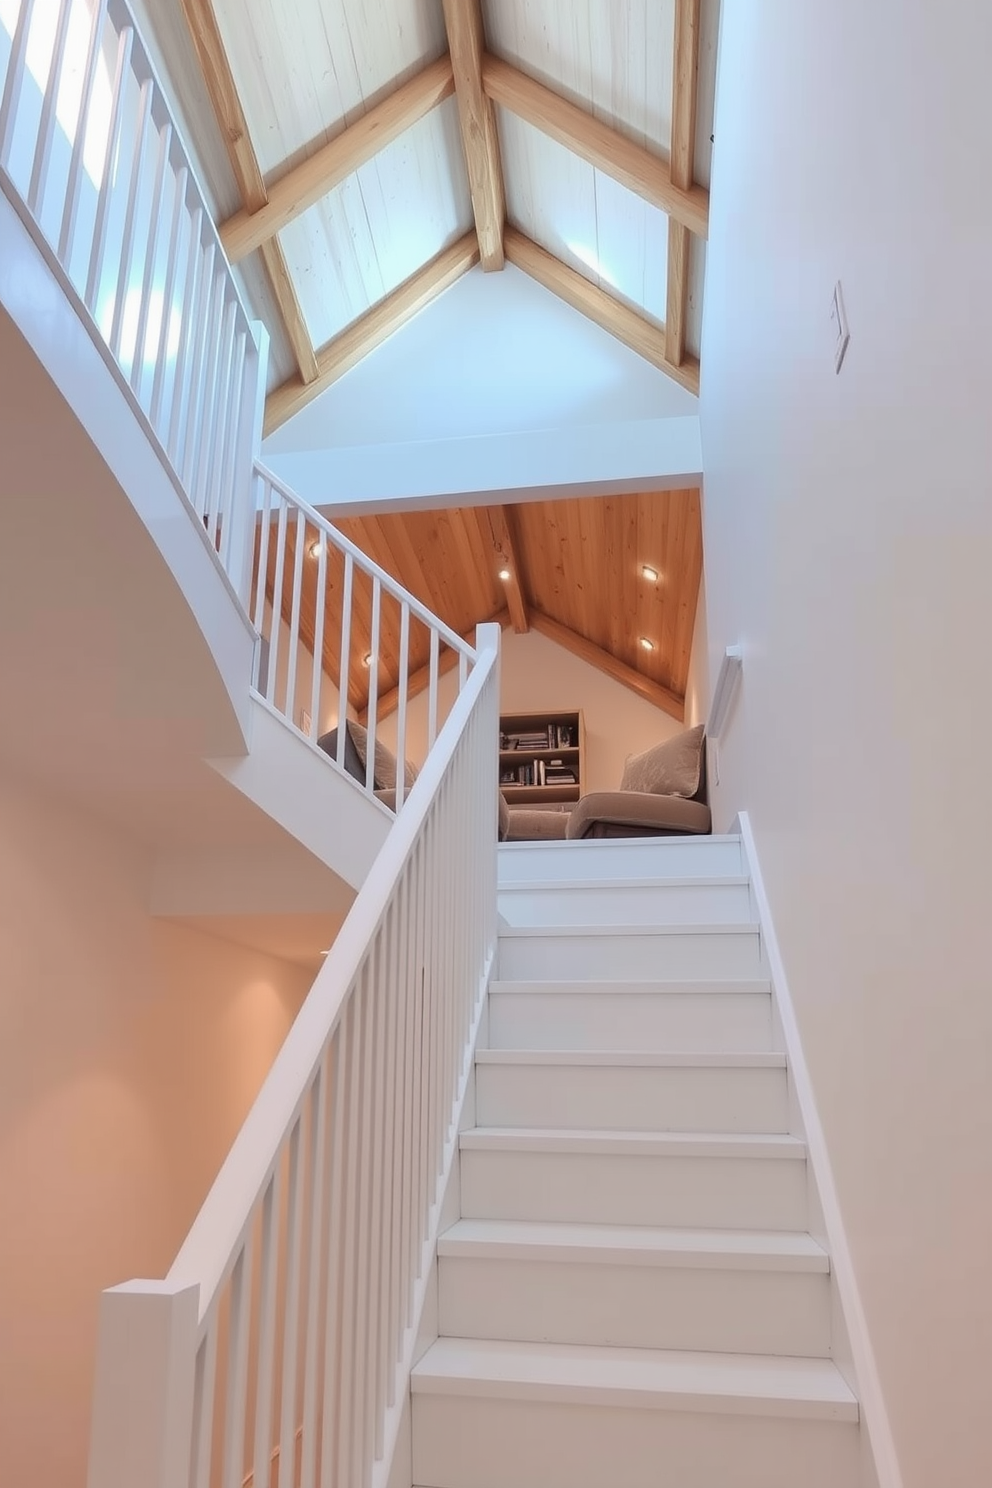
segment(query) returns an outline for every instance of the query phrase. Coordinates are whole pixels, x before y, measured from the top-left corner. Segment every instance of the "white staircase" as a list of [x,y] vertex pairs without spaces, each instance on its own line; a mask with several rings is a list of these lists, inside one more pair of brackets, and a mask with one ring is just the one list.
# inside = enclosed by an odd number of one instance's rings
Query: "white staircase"
[[738,838],[524,845],[501,849],[499,967],[489,997],[488,1046],[477,1050],[475,1124],[460,1141],[461,1218],[439,1239],[437,1338],[413,1373],[413,1483],[431,1488],[859,1488],[859,1407],[831,1357],[832,1310],[829,1256],[810,1234],[806,1146],[791,1130],[786,1059],[774,1046],[772,1004]]

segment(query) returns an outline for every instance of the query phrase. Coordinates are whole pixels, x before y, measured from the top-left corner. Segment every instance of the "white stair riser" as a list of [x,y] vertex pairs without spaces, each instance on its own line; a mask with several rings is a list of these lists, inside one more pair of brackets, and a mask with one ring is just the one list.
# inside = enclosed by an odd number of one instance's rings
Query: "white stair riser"
[[439,1260],[439,1332],[452,1337],[802,1356],[829,1356],[831,1333],[829,1276],[821,1273],[587,1263],[442,1256]]
[[725,1157],[642,1156],[609,1154],[478,1150],[461,1151],[461,1211],[463,1217],[670,1227],[805,1230],[807,1223],[805,1160]]
[[616,1408],[578,1404],[415,1394],[413,1402],[413,1481],[423,1488],[612,1488],[812,1488],[857,1488],[859,1481],[858,1427],[854,1424],[767,1417]]
[[492,1048],[679,1051],[710,1052],[760,1052],[772,1048],[771,993],[569,993],[500,990],[489,995],[489,1040]]
[[651,839],[623,841],[502,845],[498,853],[498,884],[572,882],[613,877],[621,879],[706,876],[733,876],[745,872],[739,838]]
[[650,925],[751,923],[754,919],[748,884],[711,884],[701,880],[698,884],[658,885],[599,885],[582,888],[529,887],[525,889],[500,892],[498,900],[498,911],[508,924],[516,926],[577,924],[632,925]]
[[659,934],[644,933],[574,934],[500,934],[498,948],[498,980],[633,980],[751,978],[761,974],[760,945],[757,931],[741,930],[724,933],[690,930]]
[[514,1065],[482,1064],[476,1066],[477,1120],[480,1126],[700,1132],[783,1133],[788,1130],[788,1094],[785,1068],[621,1067]]

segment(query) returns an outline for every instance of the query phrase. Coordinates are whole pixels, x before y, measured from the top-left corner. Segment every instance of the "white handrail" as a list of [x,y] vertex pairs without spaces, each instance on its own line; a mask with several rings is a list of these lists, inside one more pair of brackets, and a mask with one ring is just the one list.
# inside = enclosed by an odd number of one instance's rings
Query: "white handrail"
[[456,1142],[455,1117],[468,1077],[472,1039],[496,942],[496,733],[498,714],[498,626],[480,627],[478,659],[391,833],[164,1283],[133,1282],[103,1295],[89,1488],[118,1488],[140,1480],[144,1488],[240,1488],[248,1479],[263,1488],[285,1487],[368,1488],[376,1461],[384,1466],[406,1381],[439,1209],[442,1177]]
[[[375,788],[376,746],[385,714],[387,690],[391,695],[388,711],[396,713],[395,755],[400,763],[406,760],[410,700],[417,690],[428,691],[425,748],[431,749],[441,720],[440,673],[457,662],[459,692],[476,660],[475,649],[321,515],[256,460],[255,465],[255,503],[258,513],[251,616],[261,641],[257,682],[259,697],[313,743],[338,724],[334,764],[345,769],[345,730],[339,725],[349,714],[354,679],[368,675],[364,713],[368,736],[361,785],[370,794]],[[407,789],[404,765],[398,763],[392,808],[401,809]],[[383,606],[387,599],[399,612],[388,649]],[[367,591],[367,611],[358,601],[359,578]],[[298,675],[305,654],[311,673]]]
[[233,529],[250,527],[255,513],[249,510],[250,461],[259,446],[258,389],[265,384],[267,340],[251,323],[187,152],[126,0],[19,0],[10,38],[0,24],[0,187],[35,238],[115,375],[247,609],[245,542]]

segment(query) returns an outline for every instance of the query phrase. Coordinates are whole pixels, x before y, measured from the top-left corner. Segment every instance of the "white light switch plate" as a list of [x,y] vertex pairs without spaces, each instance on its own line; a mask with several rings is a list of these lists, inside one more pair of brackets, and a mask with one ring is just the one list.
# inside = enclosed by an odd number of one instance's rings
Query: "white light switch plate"
[[839,375],[850,339],[850,333],[846,313],[841,282],[838,280],[834,289],[831,310],[831,319],[835,334],[834,353],[835,371]]

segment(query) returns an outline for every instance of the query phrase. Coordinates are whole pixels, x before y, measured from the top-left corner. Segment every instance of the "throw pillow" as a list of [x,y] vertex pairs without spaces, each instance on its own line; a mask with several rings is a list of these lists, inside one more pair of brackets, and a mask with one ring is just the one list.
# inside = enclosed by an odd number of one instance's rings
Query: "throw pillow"
[[638,755],[627,757],[620,790],[679,796],[688,799],[693,798],[699,789],[702,767],[702,753],[704,745],[704,725],[700,724]]

